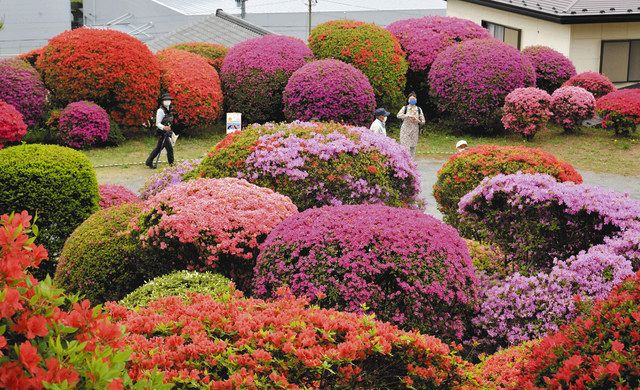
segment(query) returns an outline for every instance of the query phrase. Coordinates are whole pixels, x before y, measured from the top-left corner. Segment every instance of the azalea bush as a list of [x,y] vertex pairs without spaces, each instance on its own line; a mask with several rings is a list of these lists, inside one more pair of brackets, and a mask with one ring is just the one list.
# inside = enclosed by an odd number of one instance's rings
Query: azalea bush
[[159,193],[166,188],[175,184],[182,182],[186,176],[190,174],[197,168],[201,161],[200,159],[194,159],[192,160],[186,160],[164,169],[148,178],[143,186],[140,190],[140,198],[145,200]]
[[280,121],[284,119],[282,94],[291,75],[313,58],[313,54],[302,40],[290,37],[275,35],[267,35],[262,37],[250,39],[236,45],[230,49],[222,65],[221,74],[227,111],[236,112],[241,112],[245,123]]
[[99,189],[100,199],[99,204],[101,209],[107,208],[120,205],[126,203],[134,203],[140,201],[140,199],[136,194],[129,190],[125,187],[120,185],[113,185],[105,184],[103,185],[99,185]]
[[405,55],[398,41],[389,31],[373,24],[348,20],[337,20],[323,23],[316,26],[311,32],[309,39],[309,46],[318,59],[334,58],[350,64],[361,70],[368,78],[374,90],[378,106],[393,108],[403,105],[404,99],[404,91],[408,66]]
[[523,135],[526,140],[532,140],[535,134],[545,128],[552,115],[550,109],[551,101],[551,97],[548,93],[541,89],[530,87],[528,88],[518,88],[508,94],[505,99],[505,103],[503,108],[502,123],[506,129]]
[[530,46],[521,51],[531,62],[535,68],[536,76],[536,86],[550,94],[560,87],[572,77],[576,75],[576,71],[575,67],[570,59],[561,53],[546,46]]
[[66,31],[51,39],[37,61],[37,67],[41,72],[45,83],[53,94],[53,98],[62,105],[81,100],[92,101],[106,109],[118,124],[128,126],[140,126],[156,108],[156,100],[160,90],[160,71],[157,61],[146,45],[131,35],[110,29],[98,29],[81,28]]
[[252,276],[259,245],[271,230],[287,217],[298,211],[290,199],[269,189],[256,186],[244,180],[232,178],[221,179],[199,179],[171,186],[146,201],[140,216],[133,225],[134,234],[139,237],[144,246],[152,249],[157,258],[161,260],[158,265],[163,268],[213,270],[231,278],[242,289],[247,291]]
[[261,186],[270,188],[289,197],[301,209],[328,205],[374,203],[383,203],[394,206],[415,207],[422,203],[419,197],[420,187],[417,168],[406,150],[390,138],[372,133],[368,129],[350,127],[334,123],[305,123],[296,122],[287,124],[256,126],[228,136],[211,150],[200,166],[197,175],[208,177],[239,177]]
[[588,71],[576,75],[572,77],[563,84],[563,86],[574,86],[583,88],[593,94],[596,99],[618,90],[608,77],[596,72]]
[[443,215],[445,222],[459,227],[458,203],[463,196],[478,186],[485,177],[492,177],[501,174],[507,174],[519,172],[528,173],[547,173],[562,182],[570,181],[581,184],[582,178],[579,174],[571,165],[540,149],[521,146],[508,146],[480,145],[451,156],[438,172],[437,181],[433,188],[434,196],[438,204],[438,208]]
[[511,273],[508,264],[508,259],[502,251],[497,245],[489,243],[483,243],[475,240],[465,239],[474,268],[478,271],[482,271],[483,274],[490,276],[506,276]]
[[168,48],[173,49],[178,49],[196,54],[206,59],[209,64],[215,68],[217,72],[220,72],[223,61],[229,49],[223,45],[204,42],[189,42],[172,45]]
[[376,106],[374,92],[366,76],[359,70],[348,64],[337,60],[327,59],[312,62],[297,70],[290,78],[283,94],[285,115],[288,120],[298,120],[307,121],[313,119],[324,121],[334,121],[354,125],[367,126],[371,123]]
[[419,211],[376,205],[318,207],[290,217],[272,231],[263,245],[255,267],[254,293],[264,297],[273,297],[281,286],[289,286],[293,294],[310,298],[313,303],[324,307],[360,313],[375,313],[376,317],[407,329],[416,329],[448,339],[461,339],[465,332],[466,323],[475,295],[474,287],[477,281],[466,245],[454,229]]
[[[38,125],[42,120],[45,114],[48,93],[37,72],[27,64],[22,61],[0,61],[0,99],[16,108],[23,116],[25,124],[30,127]],[[18,62],[18,66],[14,63]]]
[[27,132],[27,126],[24,121],[22,115],[15,107],[10,104],[0,100],[0,149],[2,149],[6,143],[11,143],[20,141],[24,137]]
[[572,132],[586,120],[593,118],[595,115],[595,98],[590,92],[581,87],[568,86],[560,88],[553,92],[552,97],[551,109],[553,113],[553,119],[558,125],[562,126],[565,132]]
[[637,128],[640,123],[640,90],[634,89],[616,91],[602,97],[597,100],[596,107],[598,115],[602,118],[602,127],[606,129],[612,129],[616,135],[629,136],[636,132]]
[[83,148],[94,145],[100,142],[106,142],[110,131],[110,123],[109,116],[106,111],[99,106],[91,102],[83,101],[68,104],[61,112],[57,122],[59,131],[60,140],[67,146],[77,149]]
[[164,91],[168,91],[174,99],[172,103],[177,124],[188,128],[209,125],[216,122],[222,111],[223,96],[219,77],[217,71],[210,66],[205,59],[195,54],[175,49],[166,49],[159,52],[157,56],[161,71],[161,86]]

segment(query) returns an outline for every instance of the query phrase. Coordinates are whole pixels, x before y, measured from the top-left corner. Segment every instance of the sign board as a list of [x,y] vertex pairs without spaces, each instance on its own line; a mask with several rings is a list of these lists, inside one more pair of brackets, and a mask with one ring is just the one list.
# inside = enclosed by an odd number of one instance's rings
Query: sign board
[[242,130],[241,129],[242,121],[242,114],[240,113],[231,112],[226,114],[226,132],[227,134]]

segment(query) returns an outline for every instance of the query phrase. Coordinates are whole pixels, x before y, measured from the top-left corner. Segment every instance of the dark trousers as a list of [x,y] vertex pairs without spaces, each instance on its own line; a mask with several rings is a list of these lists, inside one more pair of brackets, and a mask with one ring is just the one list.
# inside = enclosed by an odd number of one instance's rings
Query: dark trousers
[[173,148],[168,135],[163,136],[159,136],[157,145],[151,153],[146,161],[146,166],[151,166],[154,164],[154,160],[160,153],[163,148],[166,149],[168,162],[169,164],[173,164],[174,160]]

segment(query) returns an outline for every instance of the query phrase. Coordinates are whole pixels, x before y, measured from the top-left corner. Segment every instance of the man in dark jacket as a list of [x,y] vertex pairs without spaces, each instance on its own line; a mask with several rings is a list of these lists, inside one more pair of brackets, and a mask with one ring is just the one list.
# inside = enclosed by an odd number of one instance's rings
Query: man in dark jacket
[[163,148],[166,149],[168,162],[171,166],[174,162],[173,147],[170,138],[172,134],[171,126],[173,121],[172,104],[173,99],[170,94],[164,93],[161,98],[161,104],[156,113],[156,133],[158,137],[157,146],[151,153],[146,161],[146,165],[150,168],[154,169],[157,167],[153,160],[160,154]]

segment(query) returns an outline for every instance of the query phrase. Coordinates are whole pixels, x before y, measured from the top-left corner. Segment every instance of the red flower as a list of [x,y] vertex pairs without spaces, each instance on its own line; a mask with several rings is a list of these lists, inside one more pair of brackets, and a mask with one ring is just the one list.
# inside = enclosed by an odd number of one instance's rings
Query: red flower
[[29,372],[34,373],[38,365],[42,360],[36,348],[28,342],[23,342],[19,348],[19,360]]
[[369,173],[376,174],[378,170],[377,169],[375,166],[369,166],[367,169]]
[[47,325],[47,321],[45,317],[40,315],[31,317],[27,321],[27,332],[26,336],[28,339],[32,339],[38,336],[43,337],[48,334]]

